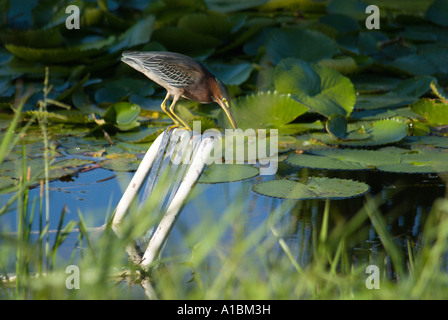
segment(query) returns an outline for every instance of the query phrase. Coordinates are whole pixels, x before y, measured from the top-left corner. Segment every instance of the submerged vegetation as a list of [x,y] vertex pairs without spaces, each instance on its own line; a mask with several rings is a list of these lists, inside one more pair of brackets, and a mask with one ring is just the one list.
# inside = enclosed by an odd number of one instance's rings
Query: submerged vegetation
[[[395,233],[388,223],[415,214],[390,205],[400,180],[414,176],[424,194],[428,179],[446,189],[448,166],[448,58],[448,0],[401,1],[351,0],[253,0],[249,1],[189,0],[95,1],[82,0],[69,2],[80,9],[80,29],[67,29],[67,1],[0,1],[0,78],[0,191],[4,196],[0,205],[0,298],[130,298],[143,296],[139,283],[148,297],[166,299],[298,299],[340,298],[344,299],[447,298],[448,273],[448,197],[428,196],[432,202],[428,209],[418,209],[419,231],[410,236]],[[89,227],[81,211],[76,219],[67,219],[64,207],[56,229],[50,228],[50,181],[69,177],[85,169],[103,168],[117,172],[135,170],[143,154],[158,135],[171,124],[160,108],[165,91],[118,60],[123,50],[164,50],[180,52],[200,60],[230,88],[234,116],[240,129],[278,129],[280,169],[276,176],[266,180],[259,177],[256,165],[212,165],[205,170],[198,183],[204,185],[244,180],[245,192],[233,200],[217,222],[205,217],[181,238],[188,252],[181,255],[163,255],[159,265],[148,274],[128,260],[125,249],[157,222],[148,209],[132,211],[121,238],[115,236],[108,221],[102,230]],[[201,121],[201,129],[229,127],[225,116],[217,105],[204,106],[184,99],[178,103],[178,112],[190,122]],[[255,227],[247,225],[248,193],[267,196],[271,205],[262,222]],[[368,30],[365,25],[367,5],[378,5],[381,14],[380,29]],[[77,265],[82,272],[80,290],[67,290],[67,265]],[[379,290],[366,288],[366,267],[373,264],[381,270]],[[2,215],[16,211],[16,230],[9,230],[2,225]],[[32,199],[28,195],[34,187],[40,190],[39,197]],[[67,260],[58,256],[68,246],[71,251]],[[299,237],[299,242],[290,242],[288,237]]]

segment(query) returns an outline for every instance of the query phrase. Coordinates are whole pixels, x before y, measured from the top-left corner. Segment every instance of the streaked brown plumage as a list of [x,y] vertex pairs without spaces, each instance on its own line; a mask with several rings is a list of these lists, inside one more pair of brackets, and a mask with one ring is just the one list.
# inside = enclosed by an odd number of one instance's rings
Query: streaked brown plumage
[[[169,52],[139,52],[135,51],[131,52],[123,52],[121,60],[129,65],[163,87],[167,90],[167,94],[161,106],[163,111],[174,121],[176,126],[182,126],[191,130],[190,126],[173,111],[178,98],[183,97],[201,103],[209,103],[216,102],[222,107],[230,121],[234,129],[236,129],[236,125],[231,111],[229,95],[224,84],[218,79],[201,63],[187,56],[181,54]],[[165,102],[173,95],[173,100],[168,109]]]

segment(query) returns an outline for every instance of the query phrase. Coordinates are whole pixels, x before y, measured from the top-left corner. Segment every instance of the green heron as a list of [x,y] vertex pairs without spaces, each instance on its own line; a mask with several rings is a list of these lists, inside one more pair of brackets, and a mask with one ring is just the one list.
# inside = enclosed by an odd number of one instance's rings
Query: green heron
[[[128,52],[123,52],[121,60],[136,70],[141,72],[149,78],[163,87],[167,90],[167,94],[161,105],[162,110],[174,121],[176,127],[184,127],[191,130],[190,126],[178,115],[175,112],[174,107],[179,98],[183,97],[201,103],[209,103],[216,102],[222,107],[235,130],[236,126],[230,106],[230,101],[228,92],[224,84],[217,78],[201,63],[187,56],[178,53],[166,52]],[[173,95],[172,103],[167,110],[166,102]]]

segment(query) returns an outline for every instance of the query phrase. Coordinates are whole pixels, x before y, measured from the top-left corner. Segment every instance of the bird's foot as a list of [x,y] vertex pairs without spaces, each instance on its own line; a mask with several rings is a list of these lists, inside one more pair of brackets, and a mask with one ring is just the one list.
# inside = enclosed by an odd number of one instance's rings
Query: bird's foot
[[179,124],[174,124],[169,126],[168,126],[166,130],[166,131],[170,131],[176,128],[179,128],[183,127]]

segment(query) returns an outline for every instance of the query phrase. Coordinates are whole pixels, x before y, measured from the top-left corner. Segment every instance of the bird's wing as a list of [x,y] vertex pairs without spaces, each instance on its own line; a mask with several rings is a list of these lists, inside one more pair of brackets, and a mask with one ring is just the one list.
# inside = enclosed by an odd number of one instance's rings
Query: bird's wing
[[143,60],[143,64],[146,69],[158,76],[161,80],[174,87],[180,88],[188,86],[194,83],[201,75],[196,65],[198,63],[192,59],[189,65],[184,60],[176,56],[166,55],[151,55]]

